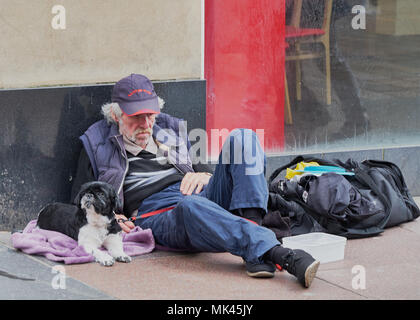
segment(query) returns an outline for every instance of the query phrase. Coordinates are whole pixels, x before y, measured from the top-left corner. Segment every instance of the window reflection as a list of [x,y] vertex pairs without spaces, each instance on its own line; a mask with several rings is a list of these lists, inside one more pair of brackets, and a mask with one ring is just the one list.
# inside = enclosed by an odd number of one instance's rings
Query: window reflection
[[[400,0],[287,0],[286,5],[286,40],[289,46],[286,50],[286,73],[293,122],[285,126],[285,151],[294,152],[357,149],[420,144],[420,136],[419,124],[420,82],[420,1]],[[327,8],[331,2],[329,28],[325,28]],[[328,43],[310,41],[321,37],[328,38]],[[330,66],[331,94],[328,89],[328,64]],[[329,34],[315,33],[322,29]],[[295,13],[301,2],[300,14]],[[312,57],[316,53],[319,57]]]

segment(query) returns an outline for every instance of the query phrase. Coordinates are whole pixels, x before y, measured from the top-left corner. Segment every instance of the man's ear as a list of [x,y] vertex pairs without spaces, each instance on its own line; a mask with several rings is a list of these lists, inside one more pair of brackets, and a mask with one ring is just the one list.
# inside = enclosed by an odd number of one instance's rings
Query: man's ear
[[111,115],[113,119],[115,122],[116,123],[118,124],[119,123],[119,119],[118,118],[112,110],[111,111]]

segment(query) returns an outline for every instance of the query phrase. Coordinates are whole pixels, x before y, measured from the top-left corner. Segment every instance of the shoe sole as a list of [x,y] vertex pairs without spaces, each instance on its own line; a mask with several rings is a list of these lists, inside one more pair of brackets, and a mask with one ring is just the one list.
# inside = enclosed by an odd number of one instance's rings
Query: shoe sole
[[246,271],[247,275],[254,278],[270,278],[274,277],[274,272],[264,271],[252,272]]
[[306,269],[305,274],[305,287],[308,288],[310,287],[319,267],[320,263],[319,261],[315,261]]

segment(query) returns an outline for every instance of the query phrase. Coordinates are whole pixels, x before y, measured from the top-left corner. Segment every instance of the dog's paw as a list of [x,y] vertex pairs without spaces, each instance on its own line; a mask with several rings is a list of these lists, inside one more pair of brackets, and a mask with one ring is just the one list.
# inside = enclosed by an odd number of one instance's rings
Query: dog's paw
[[102,266],[107,266],[105,267],[112,266],[115,262],[115,261],[112,257],[111,259],[103,260],[104,261],[99,261]]
[[100,263],[103,266],[112,266],[115,262],[114,258],[107,254],[100,254],[100,255],[95,257],[96,262]]
[[120,262],[128,263],[132,261],[132,258],[130,256],[126,255],[122,256],[120,256],[116,257],[116,260]]

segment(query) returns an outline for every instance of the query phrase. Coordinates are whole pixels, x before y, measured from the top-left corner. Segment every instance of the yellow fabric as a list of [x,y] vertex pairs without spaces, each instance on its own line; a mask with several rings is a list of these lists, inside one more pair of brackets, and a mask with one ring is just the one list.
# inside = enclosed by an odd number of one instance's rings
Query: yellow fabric
[[320,165],[316,162],[300,162],[296,165],[295,169],[291,169],[287,168],[286,174],[285,178],[289,180],[293,178],[293,176],[302,174],[302,172],[298,172],[295,170],[304,170],[305,167],[312,166],[318,166]]

